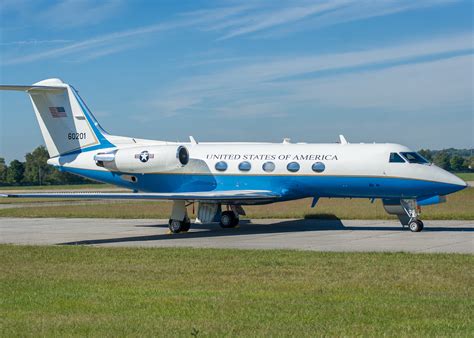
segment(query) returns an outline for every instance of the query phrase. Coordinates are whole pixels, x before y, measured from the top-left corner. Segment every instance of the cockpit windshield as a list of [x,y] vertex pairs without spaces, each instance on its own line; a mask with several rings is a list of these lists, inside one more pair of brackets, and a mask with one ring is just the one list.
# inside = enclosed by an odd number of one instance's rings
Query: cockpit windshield
[[402,152],[400,153],[409,163],[426,164],[430,162],[427,160],[419,154],[415,152]]
[[405,161],[398,153],[392,152],[394,153],[390,153],[389,162],[392,163],[405,163]]

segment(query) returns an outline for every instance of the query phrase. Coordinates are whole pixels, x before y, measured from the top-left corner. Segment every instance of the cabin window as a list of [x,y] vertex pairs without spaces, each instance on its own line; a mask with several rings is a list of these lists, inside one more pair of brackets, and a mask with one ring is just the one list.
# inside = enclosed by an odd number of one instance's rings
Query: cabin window
[[325,164],[321,162],[315,162],[312,166],[312,170],[315,172],[320,173],[324,171],[325,169]]
[[238,167],[240,169],[238,170],[245,171],[250,171],[251,167],[251,163],[247,161],[243,161],[245,162],[241,162]]
[[400,154],[410,163],[425,164],[429,163],[429,161],[422,157],[422,156],[415,152],[401,152]]
[[405,163],[405,160],[397,153],[390,153],[389,162],[392,163]]
[[299,163],[295,162],[289,162],[287,166],[287,170],[291,172],[295,172],[299,171],[300,167]]
[[262,165],[262,169],[266,172],[273,172],[275,169],[275,164],[272,162],[266,162]]
[[227,170],[228,166],[226,162],[222,161],[215,163],[215,169],[219,171],[223,171]]

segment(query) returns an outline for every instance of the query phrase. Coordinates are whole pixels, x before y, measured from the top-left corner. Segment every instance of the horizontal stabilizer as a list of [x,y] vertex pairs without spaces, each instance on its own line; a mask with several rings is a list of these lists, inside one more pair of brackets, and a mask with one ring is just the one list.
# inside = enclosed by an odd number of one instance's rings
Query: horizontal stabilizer
[[68,88],[61,86],[46,86],[26,85],[0,85],[0,90],[19,91],[52,91],[65,90]]
[[91,192],[77,192],[65,193],[61,192],[41,193],[2,194],[0,194],[0,197],[11,198],[70,198],[93,199],[118,199],[131,200],[135,199],[148,200],[182,200],[205,201],[216,201],[221,202],[225,201],[262,200],[272,200],[281,196],[270,191],[260,190],[237,190],[235,191],[214,191],[192,192],[160,193],[113,193]]

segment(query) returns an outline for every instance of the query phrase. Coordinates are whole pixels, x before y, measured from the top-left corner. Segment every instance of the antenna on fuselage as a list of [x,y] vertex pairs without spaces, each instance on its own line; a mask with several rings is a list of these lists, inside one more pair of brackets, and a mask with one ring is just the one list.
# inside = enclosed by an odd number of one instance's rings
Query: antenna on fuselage
[[193,136],[189,136],[190,142],[193,146],[194,145],[198,144],[198,143],[194,138]]
[[347,144],[349,143],[343,135],[341,135],[343,134],[339,135],[340,140],[340,144]]

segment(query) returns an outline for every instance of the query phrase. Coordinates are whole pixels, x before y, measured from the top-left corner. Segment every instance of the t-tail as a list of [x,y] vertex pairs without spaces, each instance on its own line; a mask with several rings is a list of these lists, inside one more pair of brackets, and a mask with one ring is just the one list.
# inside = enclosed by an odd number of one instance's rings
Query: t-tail
[[77,92],[71,85],[65,83],[59,79],[47,79],[29,86],[9,85],[4,85],[0,86],[0,90],[8,90],[25,91],[30,97],[46,146],[51,157],[89,150],[108,148],[115,146],[108,139],[108,134],[104,131]]

